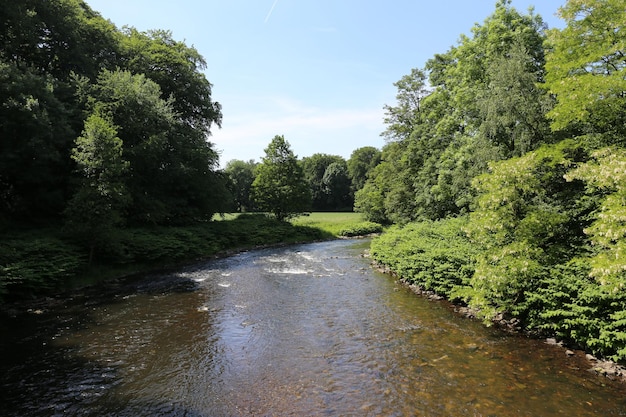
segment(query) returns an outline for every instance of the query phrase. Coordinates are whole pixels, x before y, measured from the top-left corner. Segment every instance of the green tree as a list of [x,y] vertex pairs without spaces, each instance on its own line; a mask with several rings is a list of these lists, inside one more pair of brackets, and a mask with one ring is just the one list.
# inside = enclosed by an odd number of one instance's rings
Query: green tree
[[96,248],[109,240],[113,229],[124,222],[124,209],[130,200],[124,182],[124,175],[127,171],[129,164],[123,158],[122,141],[117,135],[117,130],[109,121],[97,114],[93,114],[85,122],[84,132],[76,140],[76,146],[72,153],[72,159],[76,162],[78,170],[82,179],[80,187],[69,203],[66,212],[68,229],[81,240],[85,241],[89,248],[89,261],[91,264]]
[[470,239],[481,248],[474,275],[470,282],[474,292],[471,302],[488,317],[496,311],[515,312],[519,305],[523,303],[526,292],[536,287],[549,269],[558,264],[565,264],[571,259],[584,253],[585,240],[583,230],[590,209],[584,203],[581,207],[582,188],[580,183],[568,182],[563,178],[571,165],[585,158],[585,153],[576,142],[569,140],[553,145],[546,145],[522,156],[490,164],[491,172],[476,177],[473,182],[479,193],[475,209],[470,215],[467,231]]
[[357,149],[353,151],[347,163],[348,172],[352,183],[352,189],[354,193],[364,187],[370,171],[381,162],[381,150],[371,146],[365,146]]
[[67,105],[60,100],[55,93],[56,80],[48,75],[38,73],[36,69],[27,65],[19,65],[9,60],[4,60],[0,53],[0,136],[0,218],[35,223],[57,218],[66,203],[66,191],[71,170],[69,155],[71,144],[75,137]]
[[258,209],[270,213],[279,220],[283,221],[302,213],[310,208],[310,191],[305,180],[301,167],[288,142],[280,135],[276,135],[265,150],[265,156],[257,167],[255,180],[252,185],[253,200]]
[[532,56],[520,41],[515,41],[508,52],[495,58],[487,64],[487,74],[489,81],[480,94],[478,104],[482,121],[480,127],[482,136],[500,148],[500,154],[504,157],[519,156],[548,141],[550,137],[550,131],[546,114],[552,106],[552,102],[540,85],[544,77],[543,65],[538,65],[536,57]]
[[404,76],[393,85],[397,88],[397,93],[396,98],[397,102],[395,106],[384,105],[385,115],[384,121],[387,127],[382,136],[389,140],[403,140],[408,138],[412,133],[420,122],[421,110],[421,100],[430,93],[427,88],[426,81],[427,77],[424,71],[419,69],[412,69],[410,74]]
[[353,200],[351,192],[351,183],[345,162],[341,163],[333,162],[325,170],[322,180],[322,186],[326,196],[327,202],[327,206],[330,210],[345,211],[351,211],[353,206]]
[[195,48],[187,46],[184,42],[173,40],[171,32],[163,30],[156,30],[141,32],[133,28],[124,28],[125,36],[122,43],[122,54],[124,58],[124,68],[136,74],[142,74],[159,85],[162,94],[161,98],[165,100],[172,98],[171,105],[178,118],[186,125],[208,136],[212,123],[221,126],[222,115],[220,104],[212,100],[212,85],[206,78],[203,72],[206,68],[206,61]]
[[87,90],[89,106],[97,111],[110,116],[124,144],[125,157],[131,164],[127,183],[129,191],[134,199],[128,211],[130,222],[142,224],[179,224],[207,220],[217,212],[225,211],[230,200],[225,178],[217,171],[218,155],[207,141],[201,130],[193,130],[181,120],[173,109],[172,98],[164,101],[159,85],[142,75],[133,74],[128,71],[102,71],[96,85]]
[[345,161],[341,156],[317,153],[308,157],[304,157],[300,162],[305,178],[309,186],[311,193],[311,209],[318,211],[325,211],[337,208],[329,205],[328,196],[329,190],[324,187],[323,178],[327,168],[333,163],[337,163],[345,165]]
[[552,129],[571,131],[577,134],[593,134],[597,146],[612,144],[626,145],[626,57],[625,51],[626,34],[624,30],[626,26],[626,0],[569,0],[559,11],[559,15],[566,21],[566,26],[563,30],[554,29],[549,32],[549,48],[546,66],[546,86],[557,98],[557,103],[548,115],[552,120]]
[[257,164],[254,160],[245,161],[239,160],[232,160],[227,163],[224,171],[229,178],[230,190],[235,201],[237,211],[244,212],[254,211],[254,206],[251,197],[251,191],[255,176],[255,171]]

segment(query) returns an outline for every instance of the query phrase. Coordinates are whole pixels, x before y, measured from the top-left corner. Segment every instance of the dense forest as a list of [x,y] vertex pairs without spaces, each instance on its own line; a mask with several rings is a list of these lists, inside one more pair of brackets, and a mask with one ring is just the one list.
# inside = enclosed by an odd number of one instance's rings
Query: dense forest
[[397,224],[372,244],[372,256],[410,282],[469,305],[485,321],[504,317],[516,326],[536,333],[554,335],[566,342],[618,360],[626,360],[626,132],[626,0],[570,0],[558,11],[566,26],[562,29],[548,29],[538,14],[518,12],[508,0],[500,0],[491,16],[474,27],[470,36],[462,36],[457,45],[427,61],[423,69],[414,69],[397,82],[397,103],[386,107],[386,144],[382,152],[382,161],[372,172],[363,188],[356,195],[355,207],[374,221]]

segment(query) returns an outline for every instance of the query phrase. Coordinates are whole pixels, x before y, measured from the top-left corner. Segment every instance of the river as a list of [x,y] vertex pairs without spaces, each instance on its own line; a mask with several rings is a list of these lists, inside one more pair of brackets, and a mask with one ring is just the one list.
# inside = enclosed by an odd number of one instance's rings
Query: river
[[599,416],[626,415],[625,385],[587,371],[590,366],[581,352],[569,357],[562,348],[520,336],[510,335],[457,315],[447,303],[426,300],[372,269],[362,255],[368,246],[368,240],[341,240],[246,252],[227,258],[203,262],[171,273],[154,274],[101,291],[78,295],[56,306],[0,322],[0,414],[7,416],[460,416]]

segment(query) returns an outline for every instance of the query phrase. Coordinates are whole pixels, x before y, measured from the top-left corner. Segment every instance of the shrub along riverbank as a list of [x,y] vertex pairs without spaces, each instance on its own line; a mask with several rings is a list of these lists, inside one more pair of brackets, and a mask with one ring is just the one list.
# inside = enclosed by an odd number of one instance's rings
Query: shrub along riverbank
[[[492,257],[469,239],[465,231],[468,224],[467,216],[445,220],[414,223],[403,226],[394,226],[372,241],[371,254],[373,260],[398,275],[401,280],[437,294],[457,303],[468,304],[478,316],[484,318],[487,323],[495,317],[503,317],[515,323],[515,327],[535,335],[555,338],[572,347],[583,349],[598,357],[604,357],[623,364],[626,360],[626,293],[601,284],[589,276],[590,267],[588,259],[582,257],[533,269],[526,277],[496,291],[474,276],[477,268],[485,268],[479,264]],[[501,273],[511,276],[517,272],[512,269]],[[498,305],[498,312],[492,309]]]
[[261,214],[228,215],[221,219],[192,226],[180,227],[129,228],[117,230],[109,236],[106,243],[100,246],[92,263],[88,262],[89,249],[68,237],[61,228],[6,233],[0,245],[0,300],[15,300],[26,299],[70,288],[93,284],[107,279],[175,265],[195,260],[262,246],[315,241],[382,231],[381,225],[361,221],[360,214],[348,213],[313,213],[292,222],[280,222]]

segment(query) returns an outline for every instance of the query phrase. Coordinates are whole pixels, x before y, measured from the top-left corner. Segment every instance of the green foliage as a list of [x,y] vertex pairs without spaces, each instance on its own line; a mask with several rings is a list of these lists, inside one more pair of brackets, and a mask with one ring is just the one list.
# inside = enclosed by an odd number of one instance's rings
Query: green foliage
[[322,189],[326,197],[327,207],[332,210],[352,210],[353,204],[353,199],[351,193],[351,183],[345,161],[340,162],[333,162],[327,167],[322,178]]
[[384,105],[385,115],[384,121],[388,126],[383,135],[389,140],[405,140],[411,135],[416,127],[421,121],[421,100],[428,95],[428,91],[426,83],[426,73],[422,70],[414,68],[409,75],[403,76],[399,81],[394,84],[398,91],[396,96],[397,104],[394,106]]
[[232,160],[227,163],[224,171],[229,180],[228,185],[230,191],[234,199],[237,211],[242,212],[247,212],[255,210],[251,197],[251,190],[255,177],[256,164],[253,159],[247,162],[239,160]]
[[472,244],[463,231],[464,225],[468,222],[466,216],[444,220],[411,223],[404,226],[394,226],[372,241],[370,253],[372,257],[376,262],[389,268],[398,274],[400,278],[408,282],[450,298],[455,298],[457,293],[468,284],[473,273],[478,252],[476,245]]
[[86,120],[83,135],[77,138],[75,147],[72,154],[82,175],[82,185],[69,203],[66,212],[68,229],[80,240],[86,240],[90,249],[90,263],[96,247],[107,239],[113,228],[123,222],[123,211],[130,201],[122,178],[128,167],[128,162],[122,158],[122,141],[117,135],[116,129],[106,120],[95,113]]
[[0,243],[0,297],[12,297],[16,298],[29,296],[43,292],[61,288],[66,281],[81,271],[86,262],[83,252],[80,248],[54,235],[46,235],[40,232],[38,236],[7,236]]
[[472,37],[462,36],[458,45],[428,61],[424,70],[414,69],[395,84],[398,90],[396,106],[385,106],[387,130],[382,135],[391,140],[382,150],[382,162],[370,173],[366,184],[355,196],[355,209],[364,213],[372,220],[402,224],[418,220],[435,220],[467,213],[476,195],[470,187],[471,179],[485,172],[490,162],[522,154],[552,140],[544,114],[552,104],[546,92],[537,85],[544,77],[544,25],[542,19],[531,11],[523,15],[511,6],[511,1],[497,1],[494,13],[472,29]]
[[[117,137],[121,140],[125,159],[131,164],[124,185],[133,198],[126,214],[132,223],[155,224],[190,223],[210,219],[214,213],[225,209],[229,199],[224,176],[218,172],[218,154],[206,139],[213,123],[221,125],[221,105],[211,100],[211,85],[203,73],[206,63],[195,49],[173,39],[168,31],[140,32],[131,28],[120,30],[80,0],[25,0],[0,9],[0,94],[0,137],[0,222],[30,224],[59,223],[70,199],[77,205],[75,185],[83,182],[71,159],[71,151],[87,117],[96,113],[110,121],[117,129]],[[85,204],[92,208],[96,202],[89,200],[83,189],[79,192]]]
[[626,283],[626,150],[622,148],[605,148],[593,153],[593,159],[571,171],[565,176],[569,181],[580,180],[585,182],[589,191],[593,193],[597,190],[605,191],[606,195],[602,197],[599,209],[594,215],[594,222],[584,230],[596,247],[595,255],[591,259],[591,269],[590,274],[612,291],[621,291]]
[[[346,174],[341,171],[347,171],[346,162],[341,156],[317,153],[308,157],[304,157],[300,162],[306,181],[310,189],[311,195],[311,209],[317,211],[335,211],[340,210],[352,205],[350,190],[345,190]],[[336,178],[340,181],[335,184],[334,174],[330,173],[325,184],[324,179],[327,169],[333,164],[337,164],[333,170],[336,174],[340,174],[341,178]]]
[[277,219],[282,221],[298,215],[310,208],[310,191],[305,180],[302,169],[291,149],[289,144],[282,136],[276,135],[265,150],[265,156],[262,163],[257,166],[256,177],[252,185],[253,200],[259,210],[269,212]]
[[374,147],[366,146],[357,149],[353,151],[347,163],[348,172],[351,180],[353,193],[363,188],[370,172],[381,162],[381,151]]
[[571,261],[555,266],[542,279],[537,287],[530,291],[527,297],[529,305],[528,326],[546,334],[553,335],[571,344],[583,347],[595,355],[619,361],[626,361],[626,323],[623,318],[626,310],[626,296],[623,291],[614,291],[609,287],[600,285],[589,276],[590,268],[587,260],[583,258],[576,258]]
[[467,297],[472,305],[481,309],[486,318],[498,311],[512,311],[515,305],[523,301],[526,291],[534,287],[547,269],[556,262],[562,262],[578,254],[572,243],[582,241],[581,229],[568,227],[571,219],[578,214],[572,209],[575,198],[583,196],[580,185],[566,182],[563,176],[573,162],[570,158],[579,154],[579,145],[571,141],[565,141],[556,145],[543,147],[520,157],[491,164],[491,172],[477,177],[474,181],[474,185],[480,193],[466,229],[473,242],[480,246],[481,252],[477,259],[476,271],[470,282],[475,294]]
[[71,119],[67,105],[60,100],[57,93],[58,83],[52,76],[40,74],[36,68],[9,60],[0,52],[0,138],[0,216],[22,221],[52,219],[64,208],[64,190],[67,185],[67,176],[69,164],[68,154],[75,136],[71,123]]
[[596,133],[603,137],[603,145],[616,144],[625,145],[626,130],[624,90],[626,92],[626,57],[624,53],[626,42],[626,35],[623,29],[626,25],[626,0],[570,0],[558,11],[567,24],[563,30],[553,30],[549,32],[549,51],[547,65],[546,86],[557,98],[557,103],[553,110],[548,114],[552,120],[552,127],[556,130],[571,130],[578,133]]
[[381,233],[383,230],[383,225],[376,223],[367,221],[345,227],[338,232],[339,236],[346,237],[365,236],[367,235]]

